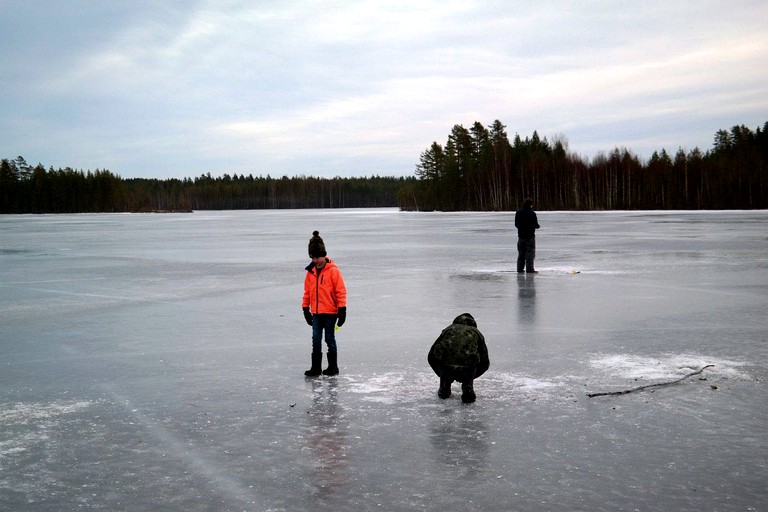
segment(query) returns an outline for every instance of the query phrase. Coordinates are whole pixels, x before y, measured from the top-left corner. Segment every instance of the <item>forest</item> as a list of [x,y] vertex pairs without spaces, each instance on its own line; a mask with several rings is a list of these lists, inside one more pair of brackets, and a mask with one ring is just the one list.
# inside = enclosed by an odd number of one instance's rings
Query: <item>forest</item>
[[525,197],[532,197],[538,210],[768,209],[768,122],[754,130],[743,125],[716,131],[712,148],[704,152],[696,148],[671,155],[665,150],[656,151],[646,163],[625,148],[599,154],[590,160],[568,152],[567,141],[559,137],[550,141],[535,132],[524,140],[517,134],[510,142],[504,124],[497,119],[488,128],[476,121],[469,129],[455,124],[444,145],[434,141],[419,157],[412,177],[377,176],[353,178],[287,177],[228,175],[213,177],[208,173],[193,179],[124,179],[106,169],[87,171],[28,164],[22,156],[0,160],[0,213],[171,212],[204,210],[387,207],[425,211],[509,211],[517,209]]
[[0,213],[80,213],[103,212],[187,212],[198,210],[390,207],[396,206],[396,197],[407,178],[383,177],[341,178],[291,177],[274,178],[224,174],[215,178],[208,173],[194,179],[123,179],[107,170],[78,171],[71,168],[46,170],[42,163],[31,168],[21,156],[13,160],[4,159],[0,163]]
[[594,210],[763,209],[768,207],[768,123],[754,131],[742,125],[716,132],[712,148],[704,153],[697,148],[687,152],[680,149],[672,156],[664,150],[654,152],[648,162],[643,162],[629,150],[617,148],[607,154],[599,154],[589,162],[567,151],[567,141],[559,139],[549,141],[536,133],[522,140],[517,134],[510,143],[504,124],[497,120],[487,128],[476,121],[469,130],[459,124],[453,127],[444,145],[435,142],[421,154],[415,170],[419,181],[406,183],[398,194],[398,205],[405,210],[478,210],[505,211],[519,208],[524,198],[531,197],[539,210]]

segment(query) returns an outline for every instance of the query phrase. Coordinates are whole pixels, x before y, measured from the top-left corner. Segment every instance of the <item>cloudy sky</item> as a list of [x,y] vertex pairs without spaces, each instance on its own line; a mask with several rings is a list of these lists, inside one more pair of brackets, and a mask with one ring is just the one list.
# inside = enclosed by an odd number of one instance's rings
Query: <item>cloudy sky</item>
[[646,160],[654,150],[711,149],[715,130],[743,124],[754,130],[768,121],[768,3],[764,0],[525,1],[310,0],[190,1],[132,0],[0,0],[0,158],[23,156],[32,164],[88,170],[107,169],[123,177],[161,178],[227,174],[345,176],[412,175],[420,154],[434,141],[444,144],[454,124],[504,122],[510,135],[566,138],[570,152],[586,158],[624,146]]

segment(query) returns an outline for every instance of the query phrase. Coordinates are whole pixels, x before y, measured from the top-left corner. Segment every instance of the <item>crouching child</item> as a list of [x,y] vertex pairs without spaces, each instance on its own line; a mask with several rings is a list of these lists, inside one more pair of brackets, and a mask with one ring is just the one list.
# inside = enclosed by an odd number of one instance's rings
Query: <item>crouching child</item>
[[454,319],[452,324],[444,329],[432,346],[428,355],[428,363],[440,379],[438,394],[440,398],[445,399],[451,396],[451,386],[454,380],[462,383],[462,402],[467,403],[475,402],[476,397],[473,387],[473,381],[487,371],[490,363],[487,348],[484,337],[477,327],[476,322],[470,313],[463,313]]

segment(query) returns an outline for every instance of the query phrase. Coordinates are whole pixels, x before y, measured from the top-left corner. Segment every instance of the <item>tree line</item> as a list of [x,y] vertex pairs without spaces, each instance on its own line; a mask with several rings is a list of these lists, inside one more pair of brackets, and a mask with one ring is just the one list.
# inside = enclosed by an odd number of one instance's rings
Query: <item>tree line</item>
[[565,138],[543,139],[535,132],[523,140],[518,134],[510,141],[504,124],[497,119],[487,128],[477,121],[469,129],[455,124],[444,145],[435,142],[421,153],[413,177],[377,176],[353,178],[286,177],[228,175],[213,177],[208,173],[193,179],[124,179],[106,169],[87,171],[29,165],[22,156],[0,160],[0,213],[145,212],[238,209],[399,207],[403,210],[459,210],[504,211],[515,210],[526,196],[534,199],[539,210],[692,209],[768,209],[768,122],[754,131],[743,125],[715,132],[713,147],[705,153],[696,148],[687,152],[680,148],[673,157],[663,149],[644,162],[626,148],[599,154],[590,161],[568,152]]
[[742,125],[716,132],[712,149],[704,152],[696,148],[687,152],[681,148],[672,157],[666,150],[656,151],[647,162],[643,162],[629,150],[616,148],[609,154],[601,153],[589,162],[567,151],[567,141],[561,138],[549,141],[536,133],[523,139],[517,134],[510,143],[505,126],[497,119],[487,128],[477,121],[468,129],[461,125],[454,125],[444,145],[435,142],[420,154],[415,173],[419,180],[406,183],[398,194],[398,205],[405,210],[513,210],[519,207],[524,197],[532,197],[541,210],[694,209],[760,209],[768,207],[768,123],[754,131]]
[[3,159],[0,163],[0,213],[69,213],[174,211],[252,209],[397,207],[397,193],[407,179],[403,177],[320,178],[303,176],[275,178],[225,174],[214,178],[208,173],[194,179],[123,179],[107,170],[85,171],[68,168],[55,170],[51,167],[47,169],[41,164],[30,166],[22,156],[15,159]]

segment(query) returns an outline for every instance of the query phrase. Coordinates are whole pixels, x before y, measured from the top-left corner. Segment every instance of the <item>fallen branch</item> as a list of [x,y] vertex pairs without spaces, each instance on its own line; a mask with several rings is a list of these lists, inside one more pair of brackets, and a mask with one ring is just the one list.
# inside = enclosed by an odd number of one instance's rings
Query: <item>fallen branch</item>
[[625,390],[612,392],[586,393],[589,398],[600,396],[610,396],[626,394],[637,391],[645,390],[649,388],[670,385],[678,383],[692,376],[700,374],[707,368],[715,366],[711,364],[704,366],[700,369],[673,381],[651,384]]

